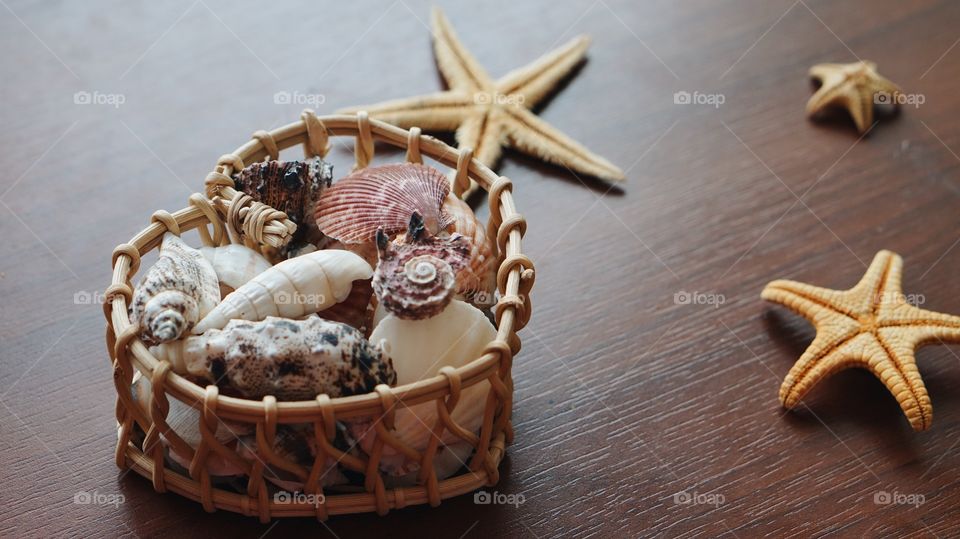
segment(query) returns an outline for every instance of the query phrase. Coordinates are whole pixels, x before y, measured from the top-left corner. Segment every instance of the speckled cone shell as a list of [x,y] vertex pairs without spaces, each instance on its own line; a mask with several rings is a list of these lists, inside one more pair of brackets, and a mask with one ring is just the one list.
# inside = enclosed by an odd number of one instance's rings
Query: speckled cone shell
[[[442,313],[434,317],[422,320],[405,320],[391,314],[386,316],[375,328],[370,338],[371,342],[378,343],[391,358],[396,369],[398,384],[407,384],[435,376],[443,366],[460,367],[482,356],[485,347],[496,338],[497,331],[481,310],[459,300],[453,300]],[[436,402],[426,402],[407,408],[397,408],[394,435],[411,447],[420,451],[426,448],[432,435],[431,430],[437,420]],[[480,427],[487,395],[490,387],[488,382],[484,381],[463,390],[451,416],[454,421],[468,431],[476,432]],[[356,433],[365,451],[372,449],[373,437],[372,430],[364,433]],[[447,445],[458,443],[461,439],[445,430],[440,440]],[[397,453],[391,448],[385,446],[385,455]]]
[[210,329],[221,329],[232,319],[256,321],[271,316],[298,318],[323,310],[346,298],[350,292],[353,281],[371,278],[373,270],[361,257],[350,252],[339,250],[323,250],[313,252],[282,262],[259,274],[229,295],[212,311],[195,326],[194,333],[199,334]]
[[234,290],[245,284],[253,278],[271,267],[270,262],[258,252],[243,245],[235,244],[230,244],[225,246],[213,247],[206,246],[198,249],[211,264],[215,271],[219,282]]
[[251,399],[273,395],[279,400],[309,400],[321,394],[337,397],[371,392],[379,383],[396,384],[396,375],[391,360],[381,349],[367,341],[359,331],[348,326],[314,317],[302,320],[269,317],[259,323],[233,319],[223,330],[210,330],[204,334],[150,348],[158,358],[168,361],[177,373],[193,375],[218,385],[224,392]]
[[370,242],[374,240],[379,227],[389,236],[405,231],[411,216],[415,211],[422,216],[427,230],[433,236],[450,225],[450,217],[441,208],[450,190],[449,180],[440,172],[433,168],[422,164],[402,163],[361,169],[338,181],[321,195],[315,210],[317,226],[326,235],[347,244]]
[[457,293],[479,306],[488,307],[492,304],[496,281],[495,267],[496,261],[492,247],[484,227],[467,203],[455,196],[449,194],[444,203],[444,209],[453,221],[448,231],[462,235],[470,245],[469,265],[457,273]]
[[448,240],[425,238],[416,243],[402,244],[387,243],[381,253],[381,258],[373,277],[372,285],[379,303],[396,316],[406,319],[424,319],[439,314],[452,299],[456,288],[455,274],[467,266],[468,246],[462,237],[457,236]]
[[216,273],[211,265],[199,251],[188,246],[177,235],[167,232],[163,237],[158,259],[137,286],[132,299],[131,320],[140,325],[143,338],[149,342],[170,342],[189,332],[197,322],[214,308],[221,299]]
[[332,180],[332,166],[319,158],[314,158],[306,162],[296,161],[279,161],[273,160],[251,164],[235,175],[234,181],[236,189],[249,195],[256,200],[285,213],[299,228],[312,214],[313,207],[325,186],[329,186]]

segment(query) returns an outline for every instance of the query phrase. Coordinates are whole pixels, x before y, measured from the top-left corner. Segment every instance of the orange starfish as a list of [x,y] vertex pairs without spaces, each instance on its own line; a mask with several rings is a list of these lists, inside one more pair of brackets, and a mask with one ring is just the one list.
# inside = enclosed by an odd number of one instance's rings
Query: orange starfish
[[960,342],[960,317],[928,311],[909,304],[901,290],[902,260],[898,254],[885,250],[878,252],[863,278],[851,290],[837,291],[781,279],[769,283],[762,292],[763,299],[784,305],[813,323],[817,331],[815,339],[786,376],[779,393],[783,406],[790,409],[796,406],[808,391],[821,380],[841,370],[853,367],[863,368],[874,374],[896,398],[912,427],[918,431],[926,430],[932,421],[932,406],[915,361],[915,350],[922,345],[938,342]]

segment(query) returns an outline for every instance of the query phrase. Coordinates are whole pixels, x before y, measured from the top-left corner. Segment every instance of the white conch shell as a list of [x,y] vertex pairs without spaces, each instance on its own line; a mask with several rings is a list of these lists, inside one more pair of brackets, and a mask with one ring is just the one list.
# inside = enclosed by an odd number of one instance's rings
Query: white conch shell
[[197,322],[214,309],[221,298],[216,273],[211,265],[199,251],[185,244],[178,236],[167,231],[162,240],[158,260],[149,270],[137,287],[132,300],[132,321],[139,323],[145,340],[156,342],[169,342],[187,333]]
[[[385,316],[376,326],[370,337],[372,343],[379,343],[385,354],[392,358],[398,384],[405,384],[436,376],[443,366],[460,367],[482,356],[485,347],[496,338],[497,332],[482,311],[460,300],[453,300],[439,315],[421,320],[404,320],[392,314]],[[394,436],[418,451],[424,450],[429,442],[437,416],[435,402],[427,402],[396,410]],[[487,395],[490,387],[488,382],[484,381],[464,389],[450,417],[465,430],[477,432],[481,425]],[[460,438],[445,429],[440,442],[450,445],[460,442]],[[366,450],[370,449],[373,433],[369,432],[361,439],[361,446]],[[393,449],[385,445],[383,454],[388,455]]]
[[176,373],[195,376],[216,384],[227,394],[234,394],[253,400],[272,394],[279,400],[307,400],[324,393],[333,398],[370,392],[379,384],[395,385],[396,375],[391,360],[377,347],[366,340],[358,330],[347,325],[311,316],[305,320],[295,320],[273,317],[257,322],[233,320],[222,330],[213,329],[199,336],[193,336],[149,348],[156,358],[169,362]]
[[[449,446],[439,445],[433,459],[433,466],[437,480],[446,479],[462,468],[467,466],[474,448],[468,442],[459,442]],[[386,455],[381,459],[380,470],[384,476],[384,483],[387,488],[392,488],[416,485],[419,478],[420,464],[406,460],[402,454],[398,454],[392,457]],[[395,463],[398,467],[391,467]]]
[[[195,449],[199,446],[202,438],[199,429],[200,411],[175,398],[168,396],[169,409],[165,419],[167,424],[182,440]],[[235,446],[239,437],[251,434],[253,430],[253,425],[233,422],[219,421],[213,436],[221,443],[229,447]],[[215,452],[210,452],[205,468],[214,476],[229,476],[243,474],[244,470]],[[134,378],[131,389],[134,400],[146,410],[150,411],[151,385],[149,379],[140,375]],[[168,448],[170,458],[185,468],[189,468],[191,455],[178,452],[161,432],[161,443]]]
[[241,244],[230,244],[225,246],[213,247],[202,247],[198,250],[211,264],[216,273],[219,282],[234,290],[245,284],[253,278],[271,267],[270,262],[260,253]]
[[323,310],[345,299],[350,293],[353,281],[371,278],[373,270],[367,262],[355,254],[340,250],[321,250],[283,261],[258,275],[227,296],[221,303],[194,327],[194,334],[200,334],[210,329],[221,329],[232,319],[258,321],[270,316],[298,318]]

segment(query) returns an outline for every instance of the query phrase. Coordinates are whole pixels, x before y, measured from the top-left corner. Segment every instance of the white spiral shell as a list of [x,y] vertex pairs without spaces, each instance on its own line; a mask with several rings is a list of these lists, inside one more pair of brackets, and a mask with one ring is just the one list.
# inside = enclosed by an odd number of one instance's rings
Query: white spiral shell
[[347,298],[351,290],[353,281],[371,278],[373,271],[369,264],[356,254],[340,250],[320,250],[283,261],[259,274],[227,296],[223,301],[194,327],[194,334],[200,334],[210,329],[221,329],[232,319],[258,321],[270,316],[298,318],[321,311]]
[[215,270],[199,251],[185,244],[178,236],[167,231],[162,240],[158,259],[137,286],[132,300],[131,313],[132,321],[140,325],[143,338],[150,342],[168,342],[176,339],[187,333],[202,318],[214,308],[220,300],[220,292]]

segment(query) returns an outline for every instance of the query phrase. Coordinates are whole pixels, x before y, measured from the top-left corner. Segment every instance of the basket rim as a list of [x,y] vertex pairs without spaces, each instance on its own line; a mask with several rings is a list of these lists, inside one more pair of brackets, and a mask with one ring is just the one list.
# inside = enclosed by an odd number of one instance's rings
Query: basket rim
[[[519,349],[515,333],[525,325],[530,315],[529,293],[534,277],[532,262],[521,253],[521,241],[527,225],[514,206],[511,182],[472,157],[471,149],[456,149],[416,128],[408,130],[369,117],[363,112],[352,115],[317,115],[307,108],[299,120],[270,131],[257,131],[250,141],[220,158],[215,172],[229,176],[238,164],[255,162],[269,156],[276,159],[280,150],[302,144],[307,155],[326,155],[327,136],[353,136],[357,138],[356,150],[358,164],[372,158],[374,139],[407,150],[407,160],[419,160],[421,153],[457,171],[455,190],[465,191],[471,179],[489,194],[490,224],[496,223],[496,239],[503,259],[497,271],[497,281],[502,297],[496,308],[497,335],[481,356],[454,370],[461,388],[470,387],[512,367],[512,357]],[[131,277],[139,267],[139,255],[157,248],[165,231],[180,233],[198,228],[202,238],[208,238],[207,225],[214,227],[214,236],[223,239],[223,211],[227,201],[216,191],[212,197],[196,194],[190,197],[190,206],[172,213],[158,211],[153,216],[152,223],[114,251],[112,283],[107,292],[104,310],[107,321],[107,339],[112,361],[122,354],[145,376],[153,375],[163,362],[154,356],[136,334],[136,327],[127,317],[127,307],[132,296]],[[304,423],[321,420],[330,410],[343,419],[374,414],[386,409],[384,394],[374,391],[358,395],[332,398],[324,394],[312,400],[274,402],[277,423]],[[219,395],[210,400],[209,390],[186,379],[169,369],[165,369],[165,393],[198,410],[214,407],[216,415],[222,419],[248,422],[263,419],[265,411],[264,401]],[[394,406],[409,407],[450,394],[451,377],[441,373],[427,379],[388,388]],[[316,120],[324,130],[319,142],[310,129]],[[220,211],[210,212],[210,206]]]

